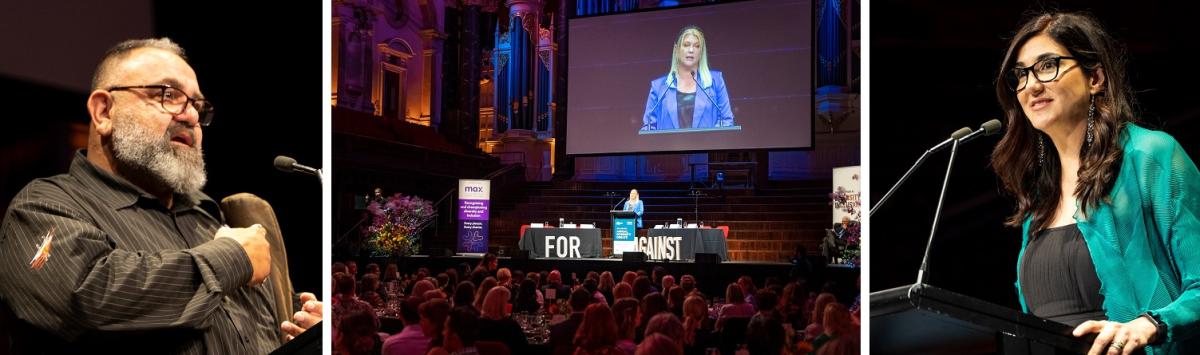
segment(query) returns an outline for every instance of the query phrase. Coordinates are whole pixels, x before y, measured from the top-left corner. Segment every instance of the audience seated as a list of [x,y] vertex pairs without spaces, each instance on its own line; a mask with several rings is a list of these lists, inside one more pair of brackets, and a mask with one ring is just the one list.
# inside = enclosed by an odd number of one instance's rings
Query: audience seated
[[382,341],[378,335],[379,327],[379,321],[371,307],[360,302],[362,306],[349,306],[354,303],[344,302],[340,310],[340,321],[333,335],[334,354],[359,355],[380,354],[382,346]]
[[[657,266],[649,276],[645,270],[624,272],[619,283],[612,272],[589,272],[573,285],[564,285],[560,271],[537,271],[500,268],[496,260],[478,264],[471,278],[479,275],[480,284],[458,279],[459,269],[451,268],[433,278],[426,267],[405,275],[392,263],[382,272],[377,264],[368,264],[360,282],[356,282],[348,263],[337,263],[333,281],[333,353],[338,354],[574,354],[708,354],[709,348],[732,354],[742,348],[750,354],[814,354],[852,354],[860,350],[858,331],[851,312],[830,293],[808,293],[803,279],[789,282],[770,277],[760,290],[746,275],[733,280],[698,280],[694,275],[683,275],[677,280]],[[513,314],[543,314],[554,311],[546,343],[532,343]],[[724,305],[710,310],[711,300],[696,288],[698,282],[727,283]],[[387,316],[383,334],[374,309],[391,305],[387,297],[398,297],[398,319]],[[785,323],[797,332],[806,331],[809,343],[791,344]],[[384,279],[398,281],[400,293],[386,294],[380,282]],[[546,298],[543,292],[554,292],[557,298],[567,298],[566,306]]]
[[401,319],[405,327],[402,331],[387,338],[384,342],[382,348],[382,354],[389,355],[416,354],[423,354],[429,347],[432,338],[426,335],[423,329],[419,310],[421,305],[425,300],[420,296],[409,296],[401,304]]
[[732,283],[727,286],[726,293],[726,300],[728,303],[723,305],[718,312],[716,327],[718,330],[723,328],[724,323],[731,318],[748,318],[753,316],[755,312],[754,306],[746,302],[742,289],[737,283]]
[[775,308],[777,300],[776,294],[766,289],[758,291],[755,297],[757,313],[751,319],[746,330],[746,341],[750,355],[767,354],[775,355],[780,353],[786,341],[784,329],[781,318]]
[[677,343],[682,347],[684,335],[684,329],[682,324],[676,316],[668,312],[660,312],[652,317],[648,322],[645,330],[644,335],[648,336],[656,333],[665,335]]
[[836,303],[836,297],[830,293],[822,293],[816,297],[811,313],[812,315],[811,322],[805,329],[806,340],[811,342],[819,335],[823,333],[824,310],[829,303]]
[[631,297],[619,298],[614,302],[612,310],[618,329],[618,336],[617,347],[621,349],[626,353],[632,353],[637,349],[634,341],[639,319],[638,315],[640,304],[638,300]]
[[585,309],[593,300],[592,296],[586,291],[580,288],[570,293],[569,302],[572,314],[564,321],[558,324],[554,325],[550,328],[550,345],[552,350],[552,354],[557,355],[572,354],[574,351],[574,337],[583,319]]
[[519,354],[525,353],[528,343],[520,326],[517,322],[510,318],[506,310],[509,304],[510,292],[508,288],[499,286],[491,289],[486,296],[481,312],[479,340],[497,341],[506,345],[510,352]]
[[835,302],[827,304],[824,310],[823,328],[823,332],[814,339],[812,343],[814,351],[820,351],[822,347],[827,346],[828,342],[839,337],[857,336],[858,334],[851,321],[849,312],[846,306]]
[[464,307],[460,306],[452,309],[447,317],[445,325],[443,342],[441,346],[430,350],[429,355],[477,355],[478,351],[475,347],[475,343],[478,338],[480,327],[479,314],[473,307]]
[[710,317],[705,300],[701,297],[697,296],[689,296],[684,303],[684,349],[686,354],[704,354],[706,348],[716,346],[712,339],[711,334],[715,329],[715,321]]
[[613,293],[613,289],[616,285],[612,272],[606,271],[600,274],[598,287],[599,291],[606,299],[606,304],[611,306],[615,300]]
[[666,301],[661,293],[653,292],[646,295],[641,302],[639,326],[636,333],[636,341],[640,343],[645,334],[645,329],[648,324],[650,319],[659,313],[664,312],[670,312]]
[[604,302],[598,302],[588,306],[584,312],[583,321],[574,335],[575,355],[622,355],[625,353],[617,346],[618,338],[618,328],[611,309]]
[[453,298],[452,298],[454,306],[474,306],[475,302],[475,286],[469,281],[461,281],[455,289]]
[[635,355],[681,355],[683,352],[679,344],[665,335],[658,333],[651,335],[638,345]]

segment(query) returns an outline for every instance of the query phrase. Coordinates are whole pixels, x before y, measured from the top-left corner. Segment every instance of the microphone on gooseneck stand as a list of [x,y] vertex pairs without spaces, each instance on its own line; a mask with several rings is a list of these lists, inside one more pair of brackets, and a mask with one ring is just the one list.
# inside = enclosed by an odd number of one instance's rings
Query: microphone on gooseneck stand
[[954,140],[951,145],[951,151],[941,189],[931,228],[929,237],[919,270],[917,280],[913,287],[915,288],[924,283],[926,274],[928,269],[927,265],[931,249],[933,238],[935,236],[940,218],[946,192],[958,146],[963,142],[978,136],[981,131],[983,135],[991,135],[1000,131],[1001,125],[1000,121],[993,119],[983,124],[979,130]]
[[[664,100],[667,95],[667,91],[663,89],[663,92],[655,102],[654,106],[652,106],[650,110],[646,111],[649,113],[655,112]],[[644,123],[643,130],[647,126],[652,127],[649,129],[656,129],[657,124],[657,120],[663,118],[655,115],[656,122],[652,124]],[[664,87],[668,83],[664,82]]]
[[965,143],[979,136],[989,136],[998,133],[1002,127],[1002,123],[997,119],[992,119],[982,124],[980,128],[973,131],[960,139],[960,144]]
[[872,205],[869,214],[870,217],[882,207],[897,189],[901,185],[907,180],[916,169],[924,163],[928,156],[944,148],[948,145],[956,142],[960,139],[970,134],[971,130],[967,127],[963,127],[951,134],[950,138],[943,141],[931,148],[925,151],[917,160],[887,192],[883,196],[878,202]]
[[883,196],[879,201],[872,205],[868,216],[874,216],[872,215],[880,209],[893,194],[911,175],[925,160],[928,156],[941,150],[955,142],[960,144],[965,143],[981,135],[986,136],[992,135],[1002,130],[1002,122],[996,119],[992,119],[982,124],[980,128],[973,131],[969,127],[964,127],[952,133],[950,137],[924,152],[910,168]]
[[321,170],[296,163],[296,160],[290,157],[280,155],[275,158],[274,163],[275,168],[281,171],[291,173],[303,173],[315,176],[323,182],[323,178]]
[[[699,91],[703,93],[714,106],[717,104],[715,100],[713,100],[711,96],[708,95],[706,91],[703,90],[703,88],[698,79],[695,71],[691,71],[691,75],[693,79],[696,84],[696,91]],[[720,112],[719,110],[716,112]]]
[[617,202],[617,203],[612,206],[611,210],[617,210],[617,206],[618,206],[627,199],[623,197],[622,199]]

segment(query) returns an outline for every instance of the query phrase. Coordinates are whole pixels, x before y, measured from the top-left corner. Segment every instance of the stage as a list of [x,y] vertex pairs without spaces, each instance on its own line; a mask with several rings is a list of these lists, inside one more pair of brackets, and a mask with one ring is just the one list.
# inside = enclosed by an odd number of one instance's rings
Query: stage
[[[562,273],[565,284],[570,282],[572,273],[576,273],[581,281],[589,271],[603,272],[610,271],[618,282],[625,271],[645,270],[649,273],[657,266],[661,266],[678,280],[683,274],[692,274],[697,280],[697,287],[709,297],[724,297],[725,287],[742,275],[751,276],[759,288],[763,287],[767,277],[777,277],[782,283],[787,280],[794,266],[788,263],[731,261],[713,264],[699,264],[691,262],[663,262],[659,261],[627,262],[617,258],[528,259],[519,259],[499,256],[499,267],[528,272],[558,269]],[[859,268],[838,264],[832,264],[816,270],[805,278],[810,291],[820,291],[820,287],[829,279],[837,283],[834,292],[843,303],[849,304],[858,293],[856,282],[860,272]],[[480,256],[463,256],[433,257],[425,255],[417,255],[398,259],[401,274],[413,273],[419,267],[428,268],[432,276],[449,268],[458,268],[458,264],[465,263],[474,268],[480,260]],[[366,262],[377,262],[382,268],[388,260],[382,259],[358,260],[360,269],[364,267]]]

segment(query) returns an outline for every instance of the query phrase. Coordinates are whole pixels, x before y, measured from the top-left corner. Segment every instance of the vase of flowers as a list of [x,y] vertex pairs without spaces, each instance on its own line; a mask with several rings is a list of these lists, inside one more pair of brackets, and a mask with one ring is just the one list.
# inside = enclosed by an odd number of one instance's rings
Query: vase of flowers
[[401,257],[415,254],[420,251],[420,233],[432,222],[434,211],[431,202],[415,196],[406,196],[398,193],[386,198],[380,197],[370,203],[367,208],[372,220],[371,224],[363,228],[363,233],[366,237],[367,248],[372,251],[373,256],[392,257]]
[[[830,195],[831,203],[835,209],[845,212],[849,220],[843,227],[844,231],[838,236],[840,240],[838,244],[843,244],[846,246],[842,249],[841,256],[847,264],[854,266],[859,265],[860,261],[861,227],[861,193],[857,192],[851,192],[840,186]],[[853,179],[858,181],[858,175],[854,175]]]

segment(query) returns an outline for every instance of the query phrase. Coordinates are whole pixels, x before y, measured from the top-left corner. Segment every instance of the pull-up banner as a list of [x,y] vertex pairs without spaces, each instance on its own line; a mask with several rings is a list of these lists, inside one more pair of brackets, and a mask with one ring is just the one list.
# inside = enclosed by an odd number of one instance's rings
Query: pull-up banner
[[458,193],[458,232],[457,253],[488,253],[488,229],[490,194],[490,180],[478,180],[460,179]]

